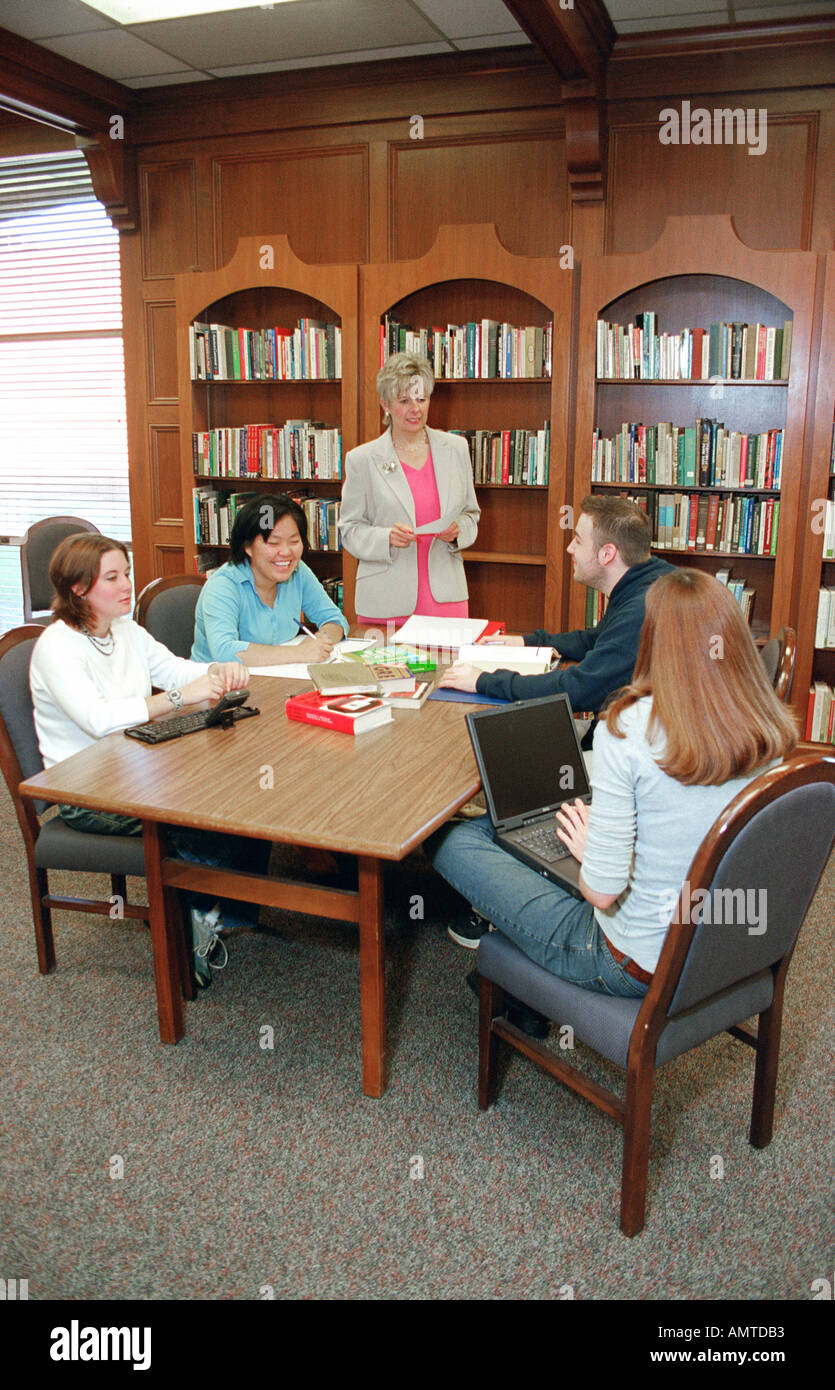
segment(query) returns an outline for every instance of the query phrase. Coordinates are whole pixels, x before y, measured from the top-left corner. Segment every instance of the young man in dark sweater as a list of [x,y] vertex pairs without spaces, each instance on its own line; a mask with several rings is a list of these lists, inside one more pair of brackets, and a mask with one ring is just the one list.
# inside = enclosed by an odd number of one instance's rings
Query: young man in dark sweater
[[[543,674],[525,676],[506,670],[484,673],[469,665],[451,666],[439,684],[511,701],[529,699],[566,692],[573,710],[599,712],[610,694],[631,681],[644,617],[646,591],[654,581],[673,567],[665,561],[650,557],[651,532],[647,516],[638,506],[621,497],[592,495],[583,500],[568,552],[573,556],[573,579],[610,596],[606,611],[597,628],[554,634],[539,630],[523,635],[495,639],[510,645],[552,646],[565,659],[578,664]],[[450,934],[457,943],[474,949],[489,924],[475,916],[469,929],[450,929]],[[594,724],[584,737],[582,747],[590,749]]]
[[632,676],[644,614],[645,594],[651,583],[672,568],[666,561],[651,558],[649,521],[641,509],[624,498],[613,496],[588,496],[583,500],[574,535],[567,549],[573,558],[573,579],[610,596],[606,611],[598,627],[558,634],[538,630],[521,636],[500,637],[495,640],[510,645],[552,646],[565,659],[578,664],[539,675],[526,676],[505,670],[485,674],[468,665],[451,666],[439,684],[513,701],[566,692],[573,710],[598,712],[611,692],[627,684]]

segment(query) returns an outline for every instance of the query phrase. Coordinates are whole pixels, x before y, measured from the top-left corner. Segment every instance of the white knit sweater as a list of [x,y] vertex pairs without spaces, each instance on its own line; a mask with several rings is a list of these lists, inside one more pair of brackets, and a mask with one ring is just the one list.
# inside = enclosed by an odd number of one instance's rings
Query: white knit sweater
[[36,731],[45,767],[50,767],[111,733],[148,720],[147,700],[154,686],[164,690],[188,684],[208,670],[208,665],[178,658],[129,617],[120,617],[111,623],[115,646],[111,655],[102,654],[86,636],[59,620],[46,628],[34,647],[30,670],[30,685],[34,706]]

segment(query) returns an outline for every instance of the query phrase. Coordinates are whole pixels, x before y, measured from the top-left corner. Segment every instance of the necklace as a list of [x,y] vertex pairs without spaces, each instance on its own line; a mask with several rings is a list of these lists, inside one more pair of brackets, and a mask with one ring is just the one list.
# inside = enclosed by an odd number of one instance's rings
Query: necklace
[[422,438],[411,442],[400,444],[395,440],[393,440],[395,449],[398,454],[402,452],[426,448],[428,444],[428,436],[426,430],[424,429]]
[[97,650],[106,656],[112,655],[115,649],[115,638],[110,627],[102,637],[99,637],[90,632],[86,626],[82,625],[81,630],[82,634],[86,637]]

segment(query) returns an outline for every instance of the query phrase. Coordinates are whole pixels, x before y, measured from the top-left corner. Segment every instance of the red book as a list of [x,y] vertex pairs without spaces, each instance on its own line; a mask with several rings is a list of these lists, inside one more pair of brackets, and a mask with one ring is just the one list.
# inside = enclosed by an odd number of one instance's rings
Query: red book
[[692,340],[691,379],[702,379],[702,368],[703,342],[705,331],[703,328],[694,327],[692,330]]
[[502,432],[502,448],[501,471],[501,483],[506,485],[509,481],[509,466],[510,444],[510,432],[506,430]]
[[706,531],[706,549],[711,550],[715,549],[715,545],[717,530],[718,509],[720,500],[717,494],[711,494],[709,501]]
[[690,551],[696,551],[698,510],[698,499],[696,494],[690,494],[690,503],[687,548]]
[[504,621],[488,621],[487,625],[481,634],[477,639],[475,644],[481,644],[487,641],[492,637],[506,634],[506,625]]
[[362,695],[335,697],[323,697],[316,690],[289,697],[285,704],[285,713],[289,719],[356,735],[393,720],[392,712],[380,699]]

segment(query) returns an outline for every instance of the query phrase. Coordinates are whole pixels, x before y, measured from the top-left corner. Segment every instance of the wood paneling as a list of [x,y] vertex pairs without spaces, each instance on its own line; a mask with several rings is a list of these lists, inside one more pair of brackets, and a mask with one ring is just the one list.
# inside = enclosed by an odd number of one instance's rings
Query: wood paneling
[[218,267],[233,256],[239,238],[250,235],[260,236],[266,231],[286,234],[297,256],[307,262],[338,263],[361,261],[367,259],[368,153],[364,145],[336,149],[275,151],[268,155],[220,158],[214,161],[214,200]]
[[155,577],[165,577],[187,573],[183,549],[179,547],[156,544],[154,548],[155,560]]
[[158,164],[145,164],[140,173],[141,216],[143,253],[143,270],[145,278],[168,276],[198,266],[195,172],[193,160]]
[[[770,116],[767,122],[767,144],[763,155],[749,154],[745,145],[669,145],[659,142],[660,121],[656,117],[645,124],[617,127],[610,131],[610,178],[606,230],[606,250],[613,253],[646,251],[660,237],[666,216],[731,213],[740,238],[748,245],[760,249],[806,249],[810,244],[811,211],[814,192],[817,114],[805,113],[794,116]],[[710,110],[737,106],[733,99],[716,99],[704,105]],[[681,102],[659,102],[659,111],[668,105],[681,111]],[[757,109],[765,103],[757,99]]]
[[418,258],[431,248],[441,224],[495,222],[501,241],[514,255],[555,256],[567,241],[568,209],[564,135],[551,132],[533,132],[522,135],[396,142],[390,146],[390,259]]
[[175,306],[173,301],[150,301],[145,304],[148,378],[148,404],[170,404],[177,402],[177,361],[175,323]]
[[151,425],[149,433],[150,474],[151,486],[151,525],[180,525],[182,521],[182,498],[179,475],[179,429],[175,426]]

